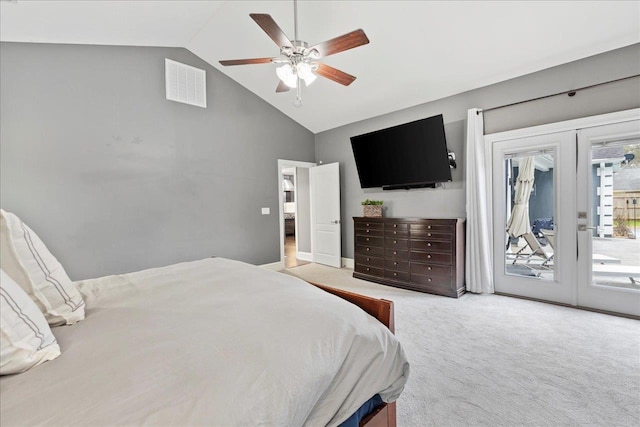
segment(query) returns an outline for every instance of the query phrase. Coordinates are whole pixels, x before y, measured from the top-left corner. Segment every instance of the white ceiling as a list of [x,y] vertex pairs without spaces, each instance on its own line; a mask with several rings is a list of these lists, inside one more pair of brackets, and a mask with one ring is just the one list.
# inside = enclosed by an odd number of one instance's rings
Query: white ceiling
[[298,37],[313,45],[362,27],[370,40],[370,44],[325,58],[323,62],[358,77],[351,86],[345,87],[322,78],[303,90],[303,107],[293,107],[294,92],[275,94],[277,80],[274,64],[221,67],[218,60],[277,56],[280,50],[250,17],[248,13],[269,13],[290,38],[294,38],[293,1],[30,1],[20,0],[0,3],[0,41],[185,47],[314,133],[459,93],[631,44],[640,42],[640,1],[306,1],[298,2]]

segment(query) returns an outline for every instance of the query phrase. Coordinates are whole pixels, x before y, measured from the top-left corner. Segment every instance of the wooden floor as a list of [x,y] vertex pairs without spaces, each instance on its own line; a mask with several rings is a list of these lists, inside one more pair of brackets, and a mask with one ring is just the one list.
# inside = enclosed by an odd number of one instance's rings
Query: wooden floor
[[289,268],[309,264],[309,262],[296,259],[296,245],[295,236],[290,235],[286,236],[285,243],[285,268]]

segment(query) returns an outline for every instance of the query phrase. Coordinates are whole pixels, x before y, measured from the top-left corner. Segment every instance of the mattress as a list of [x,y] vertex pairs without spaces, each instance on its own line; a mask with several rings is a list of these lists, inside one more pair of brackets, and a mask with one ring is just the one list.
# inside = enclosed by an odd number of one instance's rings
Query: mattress
[[86,301],[86,319],[74,325],[52,328],[63,352],[60,357],[24,373],[0,378],[0,421],[3,427],[18,425],[74,426],[131,425],[308,426],[339,425],[376,393],[387,403],[397,399],[409,375],[409,364],[400,343],[382,324],[355,306],[293,277],[227,259],[213,258],[127,274],[75,282]]

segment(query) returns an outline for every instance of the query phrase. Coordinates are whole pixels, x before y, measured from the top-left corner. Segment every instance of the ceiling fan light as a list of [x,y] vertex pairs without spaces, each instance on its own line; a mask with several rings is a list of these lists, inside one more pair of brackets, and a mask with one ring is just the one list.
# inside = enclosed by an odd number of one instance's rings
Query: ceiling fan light
[[312,71],[311,65],[307,63],[300,63],[296,65],[297,73],[300,77],[300,78],[304,80],[306,85],[309,86],[317,77]]
[[276,73],[279,79],[283,81],[285,84],[291,88],[297,88],[297,79],[295,74],[290,64],[286,64],[276,68]]

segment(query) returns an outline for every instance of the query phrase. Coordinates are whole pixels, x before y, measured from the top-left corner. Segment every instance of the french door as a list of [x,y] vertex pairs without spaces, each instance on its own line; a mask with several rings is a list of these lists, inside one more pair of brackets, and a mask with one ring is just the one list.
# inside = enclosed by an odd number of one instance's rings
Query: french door
[[[576,197],[572,186],[575,182],[575,131],[557,133],[496,142],[493,147],[494,219],[494,253],[495,289],[499,292],[575,305],[577,301],[575,291],[576,251],[575,222]],[[541,230],[554,233],[553,250],[549,238],[543,239],[542,231],[531,232],[531,223],[544,219],[545,224]],[[529,194],[517,194],[521,189],[527,164],[533,168],[533,179],[529,178]],[[529,203],[522,209],[515,208],[518,197]],[[517,221],[524,225],[518,230],[509,230],[509,226]],[[515,220],[516,215],[526,217]]]
[[[634,159],[634,153],[640,154],[640,122],[637,110],[608,124],[600,125],[597,120],[568,122],[556,132],[553,126],[545,126],[488,137],[492,154],[494,238],[494,276],[496,292],[633,315],[640,316],[640,235],[640,208],[635,213],[632,208],[640,202],[640,188],[635,188],[640,172],[640,159]],[[603,121],[612,121],[609,114]]]

